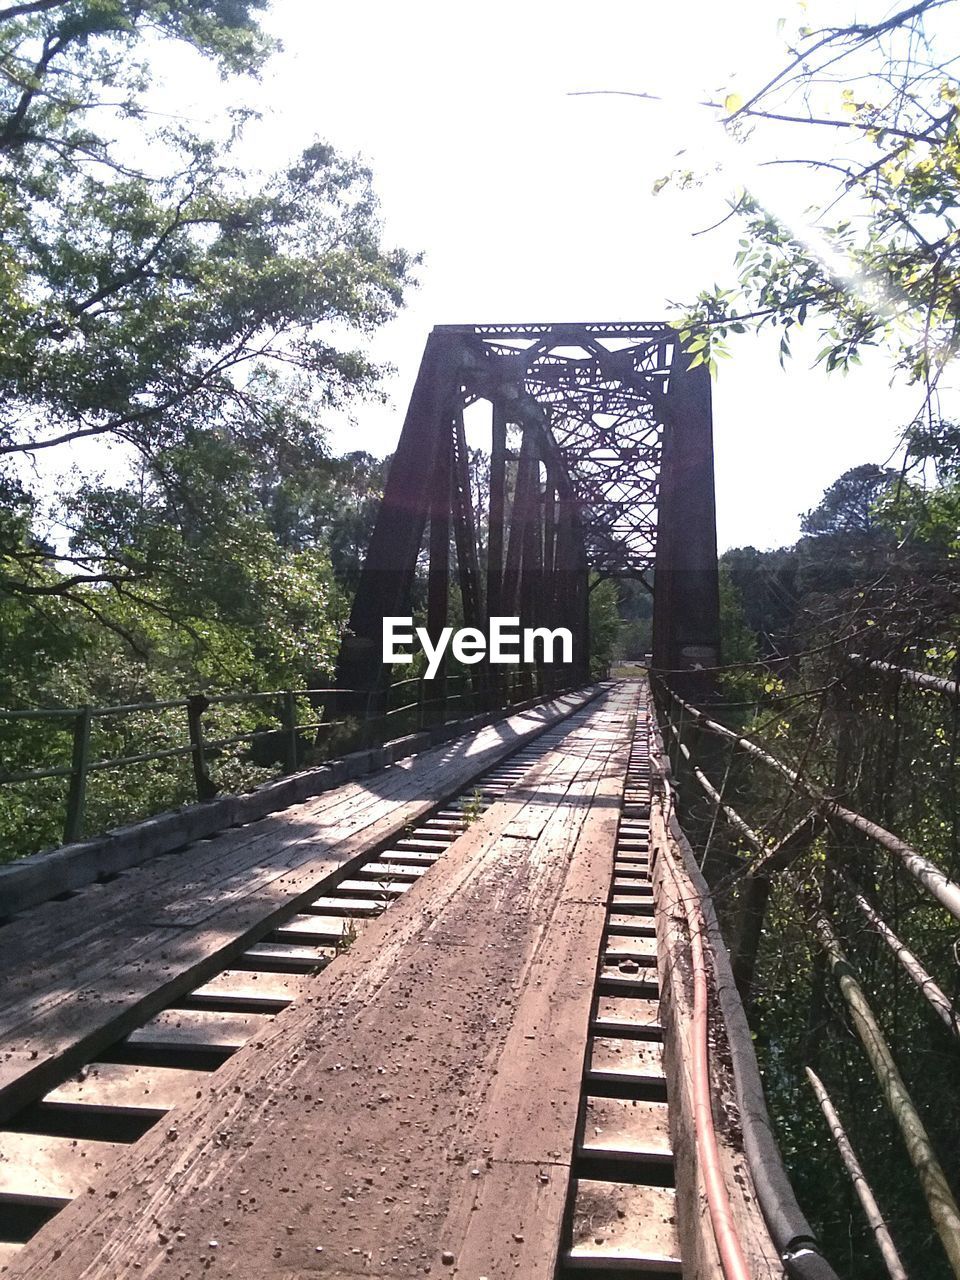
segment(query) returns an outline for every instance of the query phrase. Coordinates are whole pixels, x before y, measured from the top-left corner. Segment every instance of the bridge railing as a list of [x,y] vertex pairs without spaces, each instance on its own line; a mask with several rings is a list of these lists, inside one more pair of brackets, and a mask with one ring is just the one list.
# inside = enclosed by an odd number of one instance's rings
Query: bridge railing
[[[686,701],[661,676],[656,678],[660,718],[668,744],[675,748],[676,774],[686,773],[705,796],[712,814],[700,864],[704,866],[717,821],[722,817],[736,832],[739,845],[750,851],[740,866],[713,886],[714,896],[735,888],[740,892],[730,940],[732,972],[745,1004],[750,998],[775,874],[791,867],[823,833],[846,828],[884,852],[929,903],[960,922],[960,883],[938,863],[893,832],[843,804],[811,779],[802,760],[795,768],[746,735],[724,725],[706,711]],[[934,1226],[954,1274],[960,1277],[960,1209],[918,1107],[902,1075],[858,970],[845,953],[841,930],[832,917],[833,888],[849,897],[953,1038],[960,1037],[960,1010],[935,981],[925,965],[901,940],[863,892],[851,866],[826,857],[826,881],[819,895],[800,877],[793,884],[794,897],[809,921],[826,970],[835,979],[847,1016],[876,1079],[887,1110],[898,1127]],[[734,755],[740,753],[780,779],[788,788],[780,813],[797,800],[807,809],[806,816],[776,842],[763,835],[728,802],[727,781]],[[920,688],[957,698],[957,683],[906,669],[854,658],[853,662],[902,679]],[[860,1167],[820,1079],[807,1067],[807,1075],[840,1149],[848,1172]],[[709,757],[697,759],[699,734],[728,743],[731,754],[722,781],[715,783],[708,774]],[[888,1234],[877,1240],[885,1261],[898,1258]],[[872,1193],[862,1205],[873,1230],[876,1216]],[[850,1173],[862,1201],[862,1174]],[[684,741],[684,728],[697,730],[698,740]],[[888,1269],[891,1276],[898,1276],[898,1262]]]
[[[442,696],[424,676],[405,678],[367,695],[363,716],[337,716],[338,697],[354,691],[324,687],[190,695],[182,698],[116,705],[0,710],[0,846],[7,845],[6,857],[80,839],[92,830],[151,815],[173,805],[209,799],[223,791],[248,789],[278,774],[290,774],[361,746],[369,746],[491,709],[489,693],[475,672],[449,673]],[[506,709],[543,694],[564,692],[530,671],[506,671],[498,690],[497,705]],[[109,775],[112,785],[93,786],[95,778]]]
[[477,669],[447,674],[443,680],[427,680],[421,675],[392,682],[386,689],[372,690],[367,696],[363,720],[367,741],[372,741],[389,731],[390,736],[419,731],[434,725],[459,720],[495,707],[512,707],[533,699],[559,694],[573,687],[569,681],[554,678],[545,667],[522,667],[504,669],[495,683]]

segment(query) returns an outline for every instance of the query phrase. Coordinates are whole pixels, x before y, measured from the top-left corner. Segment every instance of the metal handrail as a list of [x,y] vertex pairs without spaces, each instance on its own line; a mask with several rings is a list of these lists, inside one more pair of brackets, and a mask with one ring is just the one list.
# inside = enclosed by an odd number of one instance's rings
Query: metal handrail
[[697,726],[716,736],[733,742],[735,748],[743,750],[785,779],[798,793],[802,795],[827,819],[835,818],[856,830],[893,854],[918,883],[956,919],[960,921],[960,885],[944,870],[895,834],[864,816],[843,806],[834,798],[826,794],[799,773],[745,736],[712,719],[702,710],[686,702],[661,679],[661,684],[672,699]]
[[[103,707],[0,709],[0,722],[60,721],[73,738],[70,764],[0,771],[0,785],[17,785],[51,779],[69,779],[63,828],[63,844],[82,837],[89,774],[180,757],[191,759],[196,797],[201,801],[217,795],[218,787],[208,772],[207,753],[261,740],[286,741],[282,772],[289,775],[302,766],[302,734],[356,727],[358,738],[369,746],[378,735],[382,739],[396,717],[413,713],[416,730],[423,730],[430,723],[446,723],[462,718],[465,708],[483,706],[482,688],[470,672],[453,672],[445,677],[436,696],[427,696],[430,683],[423,675],[403,678],[378,691],[369,691],[364,716],[334,720],[299,721],[297,699],[352,695],[360,691],[349,689],[319,688],[240,692],[209,695],[198,693],[183,698]],[[90,739],[94,720],[168,711],[184,711],[187,719],[188,741],[155,750],[99,759],[92,756]],[[212,708],[245,704],[279,703],[278,727],[256,729],[212,739],[204,734],[203,715]],[[525,678],[542,695],[544,681],[531,672],[511,671],[504,682],[505,697],[498,704],[505,709],[523,700]],[[388,705],[394,690],[417,687],[417,699],[392,708]],[[375,713],[375,703],[381,699],[382,713]],[[429,714],[439,707],[439,717]]]

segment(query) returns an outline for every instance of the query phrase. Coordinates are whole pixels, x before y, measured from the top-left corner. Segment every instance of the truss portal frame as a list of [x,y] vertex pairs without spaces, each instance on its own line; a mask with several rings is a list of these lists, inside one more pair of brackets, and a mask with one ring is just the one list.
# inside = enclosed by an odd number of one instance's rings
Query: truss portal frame
[[[489,617],[520,615],[522,625],[570,626],[575,642],[574,673],[586,674],[589,576],[655,578],[654,657],[659,666],[682,669],[715,663],[719,650],[710,380],[702,367],[691,369],[671,326],[658,322],[438,326],[430,333],[362,574],[340,660],[340,683],[356,690],[375,687],[386,679],[380,660],[382,617],[410,612],[410,590],[429,524],[429,629],[435,635],[446,622],[452,562],[456,567],[465,624],[484,628]],[[490,490],[484,546],[479,545],[468,471],[464,412],[481,399],[492,406]]]
[[539,408],[577,494],[590,568],[606,576],[644,575],[653,569],[656,556],[656,531],[663,424],[657,407],[667,392],[677,346],[675,332],[663,323],[442,326],[441,331],[473,340],[472,349],[482,362],[480,370],[465,371],[464,388],[467,398],[489,395],[491,381],[504,384],[505,395],[529,397]]

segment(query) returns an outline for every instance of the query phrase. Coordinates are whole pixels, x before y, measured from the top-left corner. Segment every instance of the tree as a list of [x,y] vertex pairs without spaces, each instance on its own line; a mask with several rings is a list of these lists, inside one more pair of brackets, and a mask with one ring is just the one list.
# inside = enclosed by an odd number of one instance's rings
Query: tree
[[[320,141],[274,176],[247,175],[231,158],[249,111],[235,108],[222,138],[200,138],[181,122],[154,127],[148,105],[152,79],[142,54],[157,39],[176,40],[216,63],[223,75],[256,74],[272,47],[256,22],[266,0],[0,0],[0,593],[0,624],[21,657],[10,664],[2,693],[15,704],[58,701],[135,700],[155,688],[300,683],[330,668],[338,611],[327,546],[346,583],[351,536],[333,497],[322,422],[326,407],[374,389],[379,371],[349,340],[374,328],[400,306],[414,260],[382,245],[369,172]],[[66,473],[76,440],[118,441],[123,465],[52,495],[31,486],[30,460],[63,453]],[[310,493],[330,519],[313,512],[313,531],[286,528],[281,505]],[[93,641],[124,652],[99,673],[81,659]],[[55,659],[74,658],[56,678]],[[52,516],[57,536],[39,534]]]
[[868,463],[848,470],[829,486],[817,507],[805,514],[801,519],[801,528],[804,533],[818,535],[833,534],[849,536],[868,536],[876,533],[880,527],[878,516],[878,505],[898,479],[898,471]]
[[[800,776],[922,851],[956,881],[960,860],[957,709],[954,700],[849,660],[851,652],[957,679],[957,504],[955,428],[945,422],[927,443],[936,456],[939,482],[927,492],[882,468],[864,464],[839,476],[804,520],[805,533],[795,546],[761,553],[749,547],[723,554],[721,600],[725,661],[752,664],[721,674],[716,716],[798,770]],[[956,999],[955,924],[881,848],[856,832],[829,828],[797,860],[774,875],[753,986],[750,1019],[772,1121],[797,1195],[838,1273],[854,1278],[876,1275],[875,1242],[859,1211],[851,1184],[828,1142],[822,1117],[805,1084],[805,1066],[822,1071],[863,1161],[910,1275],[950,1276],[894,1120],[887,1111],[833,981],[825,982],[810,918],[814,908],[827,913],[869,996],[897,1063],[948,1175],[956,1183],[957,1116],[941,1106],[956,1071],[957,1044],[854,902],[853,884],[952,999]],[[738,750],[711,757],[693,735],[686,740],[728,803],[771,848],[806,816],[809,800]],[[750,897],[743,871],[755,855],[695,786],[682,798],[684,827],[698,843],[728,942],[734,946]],[[753,645],[743,623],[758,636],[761,656],[787,658],[765,668],[753,663]]]
[[[960,187],[960,88],[945,27],[950,0],[922,0],[871,21],[813,29],[802,26],[790,43],[785,63],[748,94],[729,93],[717,107],[724,125],[736,140],[752,138],[766,125],[795,125],[814,150],[771,162],[801,164],[828,179],[809,227],[793,230],[749,191],[741,191],[731,204],[745,226],[737,257],[738,285],[704,291],[685,318],[684,331],[697,359],[714,365],[728,335],[750,327],[781,326],[781,359],[789,354],[793,329],[815,315],[821,323],[824,341],[819,357],[830,371],[858,362],[864,346],[892,343],[898,366],[932,392],[944,367],[960,349],[960,298],[956,286],[960,261],[960,231],[956,212]],[[842,150],[824,149],[820,134]]]
[[590,644],[589,661],[591,677],[595,679],[602,677],[610,666],[621,625],[618,607],[618,584],[611,578],[592,582],[589,597],[589,626]]
[[[30,0],[0,6],[0,381],[0,451],[8,477],[24,476],[19,460],[90,437],[117,440],[143,461],[138,482],[156,495],[185,538],[198,505],[194,485],[204,460],[213,466],[203,487],[208,498],[224,459],[284,473],[317,464],[324,454],[321,410],[352,393],[372,389],[378,372],[362,354],[330,336],[341,331],[367,332],[395,312],[410,277],[410,256],[381,246],[369,172],[322,141],[265,181],[243,173],[231,160],[231,148],[250,112],[235,110],[226,139],[202,139],[181,124],[151,129],[145,103],[151,76],[140,55],[148,37],[183,41],[230,73],[256,73],[270,47],[255,19],[265,0]],[[83,529],[73,548],[40,548],[20,538],[4,545],[3,586],[22,595],[89,592],[97,584],[141,583],[148,562],[138,552],[134,564],[103,542],[87,551]],[[72,503],[74,523],[84,525],[88,491]]]
[[337,584],[346,595],[352,598],[380,506],[390,460],[377,458],[366,451],[354,451],[338,457],[325,458],[311,470],[283,476],[274,473],[261,479],[259,488],[272,530],[281,545],[291,548],[323,547],[327,550]]

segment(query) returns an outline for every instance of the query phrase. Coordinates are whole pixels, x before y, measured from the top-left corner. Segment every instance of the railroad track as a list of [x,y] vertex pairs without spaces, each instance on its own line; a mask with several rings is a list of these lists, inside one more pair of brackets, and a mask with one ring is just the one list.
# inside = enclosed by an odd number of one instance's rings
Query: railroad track
[[[490,805],[505,797],[545,755],[556,749],[590,710],[575,713],[487,771],[465,789],[332,885],[327,879],[312,899],[213,977],[149,1019],[10,1120],[0,1132],[0,1264],[14,1260],[20,1247],[113,1162],[121,1148],[135,1142],[176,1106],[194,1100],[208,1076],[246,1044],[262,1035],[275,1015],[296,999],[306,981],[351,946],[365,926],[403,896]],[[592,1003],[566,1209],[556,1266],[559,1280],[589,1274],[598,1278],[635,1275],[652,1280],[681,1273],[666,1080],[663,1068],[653,895],[649,861],[650,768],[645,704],[641,705],[626,773],[602,944]]]
[[304,979],[317,973],[352,944],[364,926],[401,898],[485,809],[508,793],[527,771],[569,733],[578,711],[497,764],[344,877],[327,877],[314,898],[211,978],[152,1017],[6,1122],[0,1132],[0,1271],[15,1259],[21,1247],[105,1169],[123,1146],[137,1141],[174,1107],[194,1097],[208,1075],[265,1030],[271,1019],[297,997]]
[[597,1278],[634,1275],[653,1280],[682,1273],[676,1227],[676,1198],[659,1002],[654,892],[650,874],[650,822],[651,784],[647,708],[640,704],[625,783],[599,968],[594,994],[581,1095],[581,1106],[558,1275],[563,1280],[587,1274]]

